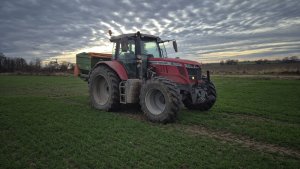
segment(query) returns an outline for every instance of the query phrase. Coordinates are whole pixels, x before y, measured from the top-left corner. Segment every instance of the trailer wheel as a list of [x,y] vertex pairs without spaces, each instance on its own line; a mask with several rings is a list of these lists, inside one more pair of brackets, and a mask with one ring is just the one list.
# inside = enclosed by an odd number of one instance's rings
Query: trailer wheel
[[148,119],[153,122],[159,122],[163,123],[172,122],[176,120],[179,109],[180,101],[180,96],[179,91],[176,85],[167,79],[160,77],[153,77],[155,78],[149,80],[142,86],[140,94],[140,103],[142,110]]
[[119,97],[119,90],[118,85],[119,87],[120,80],[117,74],[109,68],[105,66],[97,66],[92,72],[90,76],[89,85],[89,92],[91,103],[92,106],[97,109],[109,111],[113,111],[117,110],[120,106]]
[[184,100],[183,101],[184,104],[186,108],[193,110],[207,111],[207,110],[211,109],[214,104],[216,101],[217,95],[215,87],[213,83],[208,81],[206,81],[205,88],[206,88],[207,96],[205,101],[201,103],[195,104],[193,104],[191,98],[189,97]]

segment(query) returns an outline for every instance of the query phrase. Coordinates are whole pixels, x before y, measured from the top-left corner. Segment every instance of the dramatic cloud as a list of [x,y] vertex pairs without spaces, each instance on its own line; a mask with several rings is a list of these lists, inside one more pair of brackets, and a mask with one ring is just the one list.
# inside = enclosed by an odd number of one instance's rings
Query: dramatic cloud
[[143,33],[158,35],[165,39],[177,39],[180,53],[169,52],[170,55],[196,60],[202,62],[214,62],[226,59],[233,59],[248,60],[262,58],[279,58],[300,54],[300,0],[263,0],[257,1],[235,0],[225,0],[215,1],[207,0],[197,1],[193,0],[169,1],[160,0],[156,1],[124,0],[120,1],[80,0],[71,1],[67,0],[0,0],[0,52],[10,57],[25,57],[28,61],[38,57],[46,61],[56,57],[74,62],[74,54],[81,51],[110,52],[111,46],[108,40],[107,30],[111,29],[114,35],[139,31]]

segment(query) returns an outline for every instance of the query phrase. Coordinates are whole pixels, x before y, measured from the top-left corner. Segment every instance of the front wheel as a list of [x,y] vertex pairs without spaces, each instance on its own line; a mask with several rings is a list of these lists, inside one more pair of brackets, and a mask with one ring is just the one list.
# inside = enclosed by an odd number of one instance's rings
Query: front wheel
[[179,109],[180,101],[180,96],[179,91],[176,85],[167,79],[162,77],[153,77],[155,78],[149,80],[142,86],[140,94],[140,103],[142,110],[145,114],[148,119],[153,122],[159,122],[163,123],[172,122],[176,120]]

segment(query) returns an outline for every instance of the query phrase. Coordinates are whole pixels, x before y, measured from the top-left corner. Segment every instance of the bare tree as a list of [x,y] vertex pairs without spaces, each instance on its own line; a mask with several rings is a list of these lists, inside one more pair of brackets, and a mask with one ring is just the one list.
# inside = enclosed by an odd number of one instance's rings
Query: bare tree
[[221,60],[220,63],[220,65],[224,65],[225,64],[224,60]]
[[35,69],[36,71],[40,71],[41,69],[41,59],[37,58],[36,58],[34,63]]
[[238,64],[238,60],[226,60],[226,64],[229,65],[237,65]]

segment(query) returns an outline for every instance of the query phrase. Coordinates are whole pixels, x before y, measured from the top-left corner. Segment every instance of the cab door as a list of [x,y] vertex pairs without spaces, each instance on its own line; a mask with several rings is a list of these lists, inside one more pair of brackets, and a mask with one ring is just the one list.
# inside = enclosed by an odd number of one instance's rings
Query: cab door
[[133,40],[128,40],[128,50],[126,51],[122,51],[121,48],[121,44],[120,42],[118,48],[120,49],[118,50],[119,52],[116,56],[118,61],[123,64],[127,72],[128,76],[128,78],[136,78],[137,76],[137,67],[136,52],[136,48],[135,41]]

